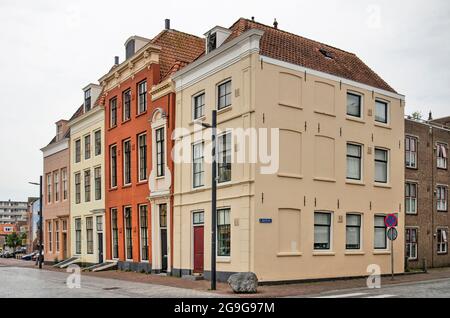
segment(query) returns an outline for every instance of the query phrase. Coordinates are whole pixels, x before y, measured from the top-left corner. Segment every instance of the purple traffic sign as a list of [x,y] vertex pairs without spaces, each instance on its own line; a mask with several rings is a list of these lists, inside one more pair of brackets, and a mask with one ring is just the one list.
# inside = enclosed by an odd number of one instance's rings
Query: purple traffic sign
[[391,228],[396,227],[398,224],[398,219],[396,215],[395,214],[391,214],[387,216],[386,215],[385,222],[386,227]]

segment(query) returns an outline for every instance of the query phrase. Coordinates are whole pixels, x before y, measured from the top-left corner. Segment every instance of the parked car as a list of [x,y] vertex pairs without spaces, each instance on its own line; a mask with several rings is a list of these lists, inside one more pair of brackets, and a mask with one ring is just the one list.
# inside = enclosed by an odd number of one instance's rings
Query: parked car
[[32,261],[34,256],[38,254],[38,252],[34,252],[23,256],[22,259],[22,260],[27,261]]

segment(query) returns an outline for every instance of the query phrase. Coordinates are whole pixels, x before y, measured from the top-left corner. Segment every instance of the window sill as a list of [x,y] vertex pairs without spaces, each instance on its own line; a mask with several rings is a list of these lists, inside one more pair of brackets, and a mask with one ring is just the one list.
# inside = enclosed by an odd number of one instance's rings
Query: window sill
[[374,125],[377,127],[386,129],[391,130],[392,130],[392,126],[391,128],[390,124],[386,123],[388,124],[377,122],[376,121]]
[[203,116],[197,119],[195,119],[188,124],[191,126],[200,125],[206,120],[206,116]]
[[303,253],[299,252],[295,252],[291,253],[279,253],[278,252],[277,257],[282,258],[295,257],[299,257],[303,256]]
[[361,181],[347,179],[346,182],[346,184],[351,185],[362,186],[366,186],[365,182]]
[[324,178],[316,177],[312,180],[322,182],[334,183],[338,182],[334,179],[328,178]]
[[406,169],[413,170],[418,170],[418,167],[406,167]]
[[217,256],[217,263],[231,263],[231,257],[221,257]]
[[300,180],[303,179],[303,175],[296,174],[282,173],[278,173],[277,176],[281,178],[298,179]]
[[147,184],[148,182],[148,180],[142,180],[137,183],[138,186]]
[[232,105],[228,105],[230,106],[227,106],[219,110],[217,110],[217,115],[218,115],[228,112],[232,110]]
[[374,183],[374,187],[388,189],[392,189],[392,186],[390,184]]
[[118,189],[118,187],[113,187],[115,188],[110,188],[109,191],[117,191]]
[[231,181],[227,181],[229,182],[217,183],[217,187],[220,188],[227,188],[233,186],[233,183]]
[[337,254],[334,252],[330,252],[332,251],[327,252],[315,251],[313,252],[313,256],[317,256],[321,257],[322,256],[327,257],[334,256]]
[[373,255],[391,255],[391,252],[388,250],[375,250],[374,252],[373,250]]
[[346,251],[345,254],[347,256],[362,256],[366,255],[366,253],[362,251]]
[[122,120],[122,125],[126,124],[130,122],[131,122],[131,118],[128,119],[123,121]]
[[123,186],[122,185],[122,189],[125,189],[133,187],[132,186],[132,184],[128,184]]
[[147,114],[147,110],[143,112],[136,115],[135,118],[138,118],[143,116]]
[[366,122],[363,118],[359,117],[354,117],[350,115],[347,115],[346,118],[346,120],[362,124],[366,124]]
[[406,216],[418,216],[418,213],[405,213]]
[[116,124],[115,126],[110,127],[109,126],[108,131],[110,131],[118,127]]
[[330,117],[336,118],[336,115],[334,114],[329,113],[325,112],[318,111],[314,111],[315,114],[324,115]]
[[165,176],[158,176],[160,177],[156,177],[155,180],[161,180],[165,179]]

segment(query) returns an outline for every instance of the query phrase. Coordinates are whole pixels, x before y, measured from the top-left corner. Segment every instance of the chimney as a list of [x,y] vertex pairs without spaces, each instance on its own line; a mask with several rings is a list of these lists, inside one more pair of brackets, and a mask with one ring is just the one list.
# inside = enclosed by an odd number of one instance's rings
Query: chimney
[[119,56],[115,56],[114,60],[114,62],[115,60],[114,65],[119,65]]
[[170,19],[165,19],[165,30],[169,30],[170,28]]
[[433,119],[432,113],[430,110],[429,115],[428,121],[432,121]]
[[273,25],[275,29],[278,29],[278,23],[275,17]]
[[255,17],[253,15],[251,18],[252,22],[255,22]]

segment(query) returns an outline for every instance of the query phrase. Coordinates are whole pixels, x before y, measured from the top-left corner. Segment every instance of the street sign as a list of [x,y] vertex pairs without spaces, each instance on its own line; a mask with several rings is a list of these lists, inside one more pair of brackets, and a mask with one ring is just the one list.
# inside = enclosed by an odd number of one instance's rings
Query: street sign
[[388,231],[387,235],[389,240],[391,241],[395,241],[398,237],[398,232],[396,228],[390,228]]
[[396,215],[394,214],[389,214],[385,219],[385,223],[386,227],[391,228],[393,228],[397,226],[398,224],[398,219]]
[[258,220],[260,221],[259,222],[262,224],[272,224],[273,220],[270,218],[262,218]]

